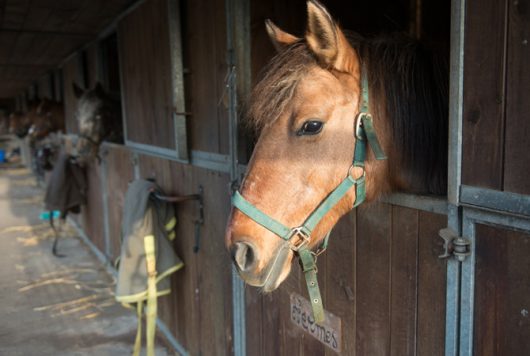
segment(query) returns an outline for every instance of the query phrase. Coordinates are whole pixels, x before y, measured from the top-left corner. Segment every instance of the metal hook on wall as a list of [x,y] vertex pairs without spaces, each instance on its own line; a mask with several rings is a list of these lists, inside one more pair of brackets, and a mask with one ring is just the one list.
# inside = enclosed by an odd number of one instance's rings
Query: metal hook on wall
[[[198,217],[194,221],[195,229],[195,233],[194,238],[195,244],[193,248],[193,253],[198,253],[200,248],[200,229],[204,222],[204,215],[203,192],[203,186],[199,184],[198,193],[194,194],[179,196],[170,196],[162,195],[156,192],[151,192],[152,196],[158,200],[171,203],[180,203],[188,201],[196,200],[198,203]],[[152,178],[147,180],[155,181]]]

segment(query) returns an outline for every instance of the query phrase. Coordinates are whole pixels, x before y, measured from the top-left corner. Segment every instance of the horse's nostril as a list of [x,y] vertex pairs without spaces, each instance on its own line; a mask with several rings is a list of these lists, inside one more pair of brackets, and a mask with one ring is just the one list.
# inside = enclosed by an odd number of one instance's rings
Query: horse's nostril
[[232,257],[234,261],[237,266],[241,271],[245,271],[249,270],[254,266],[255,260],[255,254],[252,246],[246,243],[239,242],[234,245],[231,251],[232,253]]

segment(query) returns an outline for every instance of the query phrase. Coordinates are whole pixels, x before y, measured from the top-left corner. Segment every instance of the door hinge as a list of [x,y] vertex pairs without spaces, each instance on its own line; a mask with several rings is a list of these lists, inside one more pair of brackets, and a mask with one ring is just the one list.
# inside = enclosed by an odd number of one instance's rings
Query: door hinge
[[439,235],[444,241],[444,254],[437,256],[441,259],[446,258],[453,256],[459,261],[462,262],[471,254],[470,248],[471,244],[470,240],[458,235],[455,231],[449,228],[444,228],[439,231]]

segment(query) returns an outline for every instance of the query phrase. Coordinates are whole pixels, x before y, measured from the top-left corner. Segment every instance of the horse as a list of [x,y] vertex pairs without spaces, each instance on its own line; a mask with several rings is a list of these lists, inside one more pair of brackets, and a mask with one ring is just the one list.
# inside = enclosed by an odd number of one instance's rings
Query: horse
[[[362,202],[371,203],[383,195],[399,190],[425,194],[445,194],[447,187],[447,161],[448,73],[443,61],[426,47],[403,35],[386,35],[364,38],[358,34],[342,30],[323,5],[312,0],[307,2],[308,21],[304,39],[281,30],[268,19],[265,27],[278,53],[266,67],[259,82],[253,88],[247,108],[246,124],[257,130],[259,135],[244,178],[238,191],[233,196],[233,206],[226,227],[225,244],[241,277],[247,284],[259,287],[265,292],[272,292],[287,278],[295,255],[301,259],[309,289],[316,285],[315,255],[325,249],[330,231],[340,218]],[[318,305],[318,294],[310,289],[311,301]]]
[[76,147],[78,156],[77,155],[78,162],[85,162],[98,156],[99,147],[102,141],[106,140],[112,142],[123,143],[123,127],[121,115],[121,105],[119,100],[114,98],[104,90],[101,84],[97,83],[93,89],[85,90],[81,89],[76,83],[72,84],[74,94],[78,100],[76,115],[79,131],[79,136]]
[[9,132],[16,135],[17,137],[21,139],[25,138],[28,134],[31,127],[34,123],[36,118],[36,113],[39,105],[39,101],[32,101],[28,103],[28,109],[26,112],[20,111],[16,111],[11,113],[9,119]]
[[65,132],[65,118],[63,104],[44,98],[37,104],[32,120],[33,122],[29,129],[28,134],[32,142],[38,141],[43,139],[53,132]]

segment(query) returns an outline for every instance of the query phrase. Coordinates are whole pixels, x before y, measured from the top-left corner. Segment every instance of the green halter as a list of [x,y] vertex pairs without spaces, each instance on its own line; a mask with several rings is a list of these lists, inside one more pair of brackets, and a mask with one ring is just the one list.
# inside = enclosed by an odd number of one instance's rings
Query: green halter
[[[356,139],[353,162],[349,169],[346,177],[320,204],[309,216],[300,227],[289,228],[263,212],[250,203],[237,191],[232,196],[232,205],[260,225],[289,242],[291,249],[299,256],[305,277],[314,318],[316,323],[322,322],[324,318],[324,311],[317,279],[316,257],[326,249],[329,236],[329,232],[317,252],[312,252],[308,245],[310,241],[312,232],[325,215],[345,196],[353,185],[356,190],[356,199],[352,208],[358,207],[364,200],[366,195],[365,188],[365,180],[364,163],[366,159],[366,148],[369,143],[377,160],[387,159],[378,141],[373,125],[372,117],[368,110],[368,82],[363,70],[362,85],[362,100],[359,113],[356,118],[355,127],[355,135]],[[353,167],[360,167],[364,170],[362,176],[356,179],[352,175]]]

